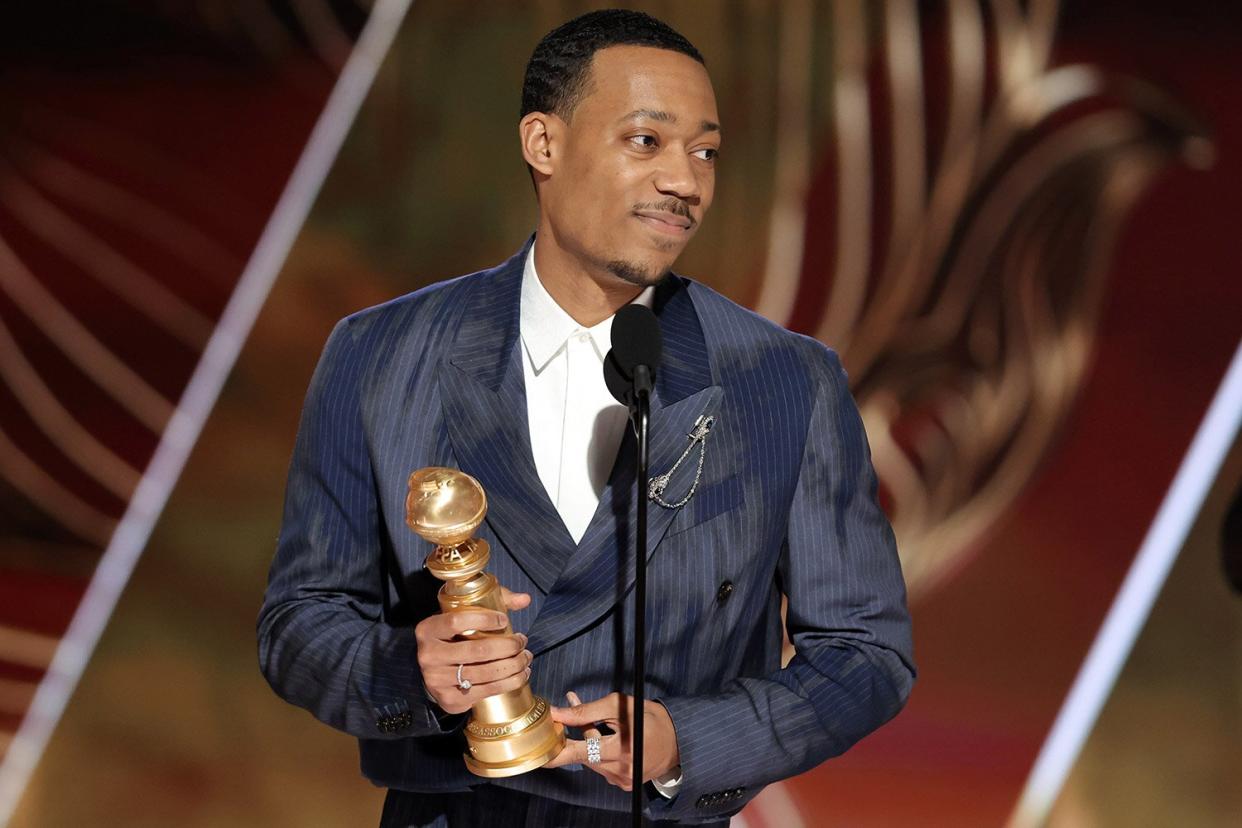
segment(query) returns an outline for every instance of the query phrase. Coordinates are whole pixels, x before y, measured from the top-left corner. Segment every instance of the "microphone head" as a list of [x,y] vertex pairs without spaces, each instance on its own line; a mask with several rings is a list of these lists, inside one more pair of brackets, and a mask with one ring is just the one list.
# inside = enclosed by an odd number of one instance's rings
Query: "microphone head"
[[640,304],[629,304],[619,310],[615,315],[611,329],[612,354],[623,376],[632,381],[636,365],[647,365],[654,377],[662,352],[662,335],[656,315],[648,308]]

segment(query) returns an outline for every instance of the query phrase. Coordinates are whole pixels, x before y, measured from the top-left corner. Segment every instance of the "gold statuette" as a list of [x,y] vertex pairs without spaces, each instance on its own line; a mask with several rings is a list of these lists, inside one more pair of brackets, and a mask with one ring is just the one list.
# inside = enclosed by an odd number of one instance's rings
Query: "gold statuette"
[[[405,520],[412,530],[437,546],[424,563],[433,576],[445,582],[438,594],[441,611],[450,612],[481,608],[507,613],[498,579],[483,571],[490,557],[488,542],[471,537],[488,510],[486,496],[478,480],[461,471],[442,467],[427,467],[410,474]],[[491,778],[514,776],[543,766],[560,752],[565,743],[564,727],[551,719],[548,701],[534,695],[527,683],[519,688],[486,698],[474,704],[466,728],[468,751],[463,757],[469,770],[479,776]],[[468,631],[460,637],[466,639],[513,633],[508,623],[500,631]]]

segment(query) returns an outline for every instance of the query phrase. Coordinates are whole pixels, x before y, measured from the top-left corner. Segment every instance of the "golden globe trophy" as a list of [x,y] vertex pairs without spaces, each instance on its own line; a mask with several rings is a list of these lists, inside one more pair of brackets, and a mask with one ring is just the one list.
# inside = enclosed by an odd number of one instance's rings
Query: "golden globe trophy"
[[[443,613],[481,608],[507,613],[498,579],[484,571],[490,555],[488,542],[471,536],[487,514],[487,498],[478,480],[459,470],[442,467],[426,467],[411,473],[406,504],[406,523],[413,531],[437,546],[424,562],[431,574],[445,582],[437,595]],[[491,778],[514,776],[543,766],[560,752],[565,743],[564,727],[551,719],[548,701],[534,695],[527,683],[518,689],[485,698],[473,705],[465,731],[469,751],[463,756],[468,769],[476,775]],[[465,639],[513,633],[508,622],[502,631],[468,631],[460,636]]]

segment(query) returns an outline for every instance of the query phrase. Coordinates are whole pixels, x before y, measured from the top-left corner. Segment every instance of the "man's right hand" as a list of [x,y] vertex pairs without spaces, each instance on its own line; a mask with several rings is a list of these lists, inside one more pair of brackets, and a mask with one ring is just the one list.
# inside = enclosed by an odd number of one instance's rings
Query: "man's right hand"
[[[491,635],[469,640],[453,640],[465,631],[503,630],[508,622],[506,616],[495,611],[479,609],[436,614],[421,621],[415,627],[417,657],[426,693],[446,714],[462,713],[484,698],[518,688],[528,680],[533,654],[525,648],[527,638],[524,634]],[[509,610],[523,609],[531,602],[528,594],[512,593],[502,588],[505,603]],[[463,665],[460,676],[472,685],[464,692],[458,685],[458,665]]]

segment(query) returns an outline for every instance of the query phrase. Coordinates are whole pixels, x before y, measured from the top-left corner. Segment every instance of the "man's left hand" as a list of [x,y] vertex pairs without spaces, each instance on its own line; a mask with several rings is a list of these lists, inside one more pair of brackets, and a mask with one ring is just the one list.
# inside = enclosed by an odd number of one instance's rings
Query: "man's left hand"
[[[630,723],[633,715],[633,698],[618,691],[590,703],[582,703],[575,693],[569,692],[567,697],[572,706],[567,708],[553,707],[551,714],[554,720],[568,726],[581,727],[586,737],[601,736],[597,726],[605,723],[614,733],[600,737],[601,761],[595,764],[587,763],[586,741],[568,740],[560,754],[545,766],[550,768],[579,763],[600,774],[612,784],[627,791],[632,789],[632,743]],[[673,723],[666,709],[660,703],[648,701],[644,705],[644,749],[643,774],[644,782],[663,775],[678,764],[680,760]]]

